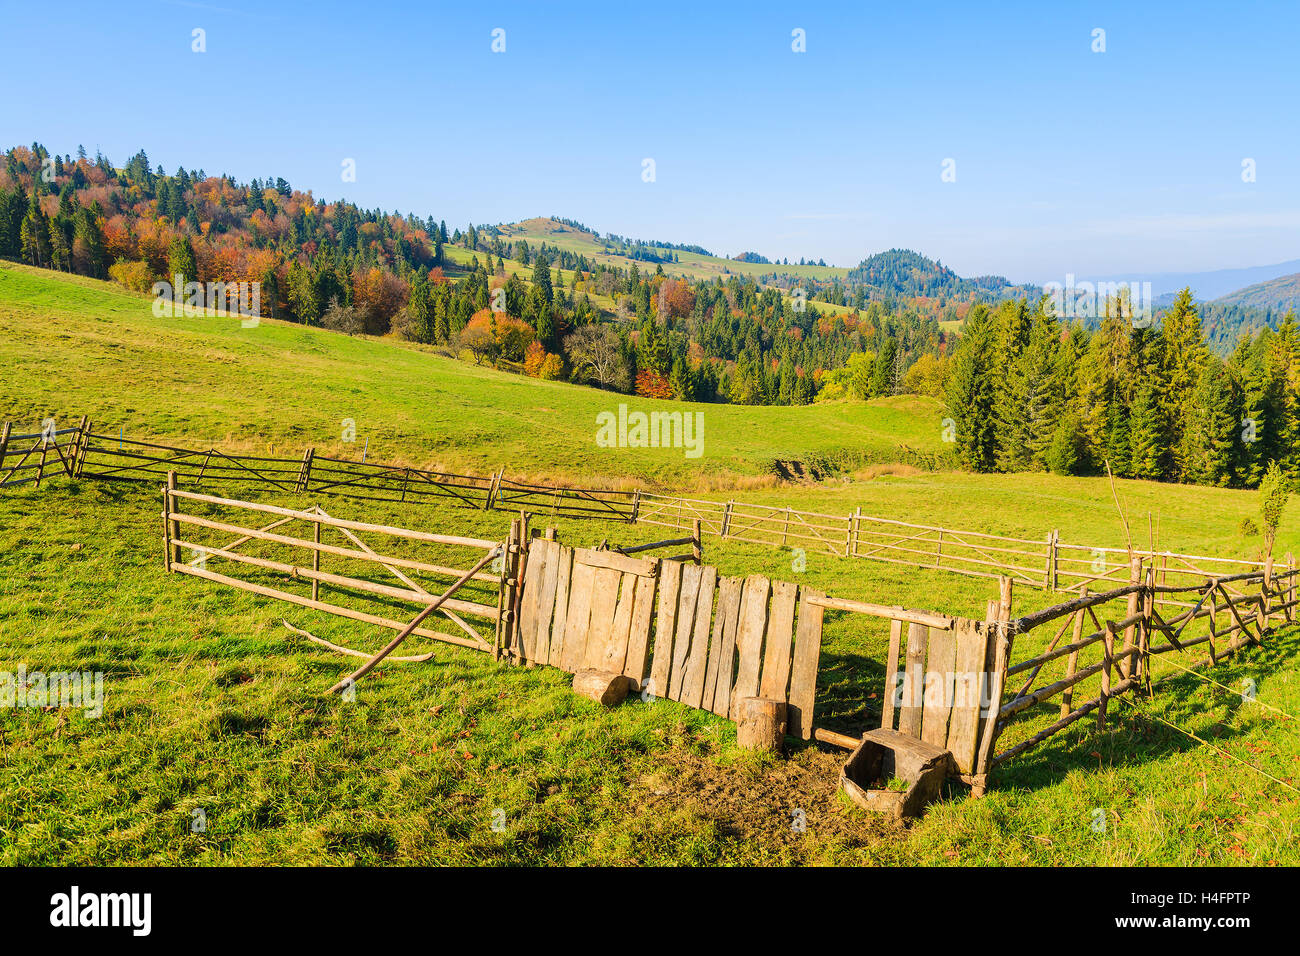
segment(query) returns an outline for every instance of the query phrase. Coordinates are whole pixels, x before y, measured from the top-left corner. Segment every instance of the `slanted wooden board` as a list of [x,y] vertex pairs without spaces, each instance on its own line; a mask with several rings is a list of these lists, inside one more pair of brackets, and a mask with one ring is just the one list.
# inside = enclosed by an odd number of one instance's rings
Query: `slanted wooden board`
[[533,662],[537,628],[537,611],[541,589],[537,584],[543,576],[546,557],[545,541],[541,539],[533,539],[529,542],[526,559],[521,564],[525,568],[524,581],[524,591],[520,603],[520,623],[518,632],[519,652],[521,660]]
[[737,635],[738,663],[735,683],[732,690],[729,714],[734,721],[739,715],[739,702],[744,698],[757,696],[759,685],[762,657],[762,643],[766,627],[767,609],[770,582],[768,578],[758,575],[751,575],[746,579],[742,592],[741,605]]
[[[599,670],[606,656],[608,643],[617,639],[613,634],[613,625],[622,573],[617,568],[597,567],[594,572],[590,608],[590,618],[583,667]],[[621,673],[621,663],[617,672]]]
[[540,580],[540,589],[536,611],[537,620],[532,659],[544,664],[550,661],[550,638],[553,612],[555,605],[561,555],[561,546],[555,540],[544,541],[545,551],[545,560],[544,571]]
[[682,579],[677,612],[669,688],[666,696],[670,699],[680,701],[685,669],[690,650],[690,646],[703,575],[703,567],[694,565],[684,565],[682,572]]
[[772,594],[765,634],[765,653],[761,677],[759,697],[771,700],[786,700],[788,688],[794,636],[794,620],[798,586],[789,582],[777,581],[772,583]]
[[648,676],[648,658],[654,602],[657,581],[655,577],[638,577],[636,581],[628,645],[624,669],[624,674],[634,682],[634,690],[641,690]]
[[569,597],[563,645],[562,669],[572,673],[581,668],[585,657],[595,571],[590,565],[579,563],[577,559],[579,551],[575,551],[574,562],[571,573]]
[[899,689],[897,677],[901,646],[902,622],[898,620],[891,620],[883,697],[881,729],[894,730],[896,705]]
[[558,570],[555,595],[555,601],[548,659],[549,664],[558,667],[562,666],[569,601],[573,549],[561,545],[558,552]]
[[921,740],[945,748],[948,734],[948,720],[952,704],[952,684],[956,653],[955,636],[951,630],[929,629],[926,686],[924,695]]
[[700,708],[702,703],[706,670],[707,666],[710,628],[716,588],[717,570],[711,566],[703,566],[694,616],[695,620],[690,649],[686,662],[679,701],[692,707]]
[[985,664],[989,643],[986,633],[974,620],[958,619],[955,629],[956,649],[956,683],[946,748],[952,753],[959,772],[972,774],[976,752],[982,691],[985,680]]
[[735,646],[743,579],[738,577],[723,577],[719,584],[712,644],[705,680],[705,690],[701,706],[720,716],[727,717],[729,712],[732,683],[735,665]]
[[607,673],[622,674],[625,667],[632,620],[636,586],[639,576],[632,573],[622,573],[618,584],[619,596],[610,630],[606,638],[602,661],[599,669]]
[[908,630],[902,704],[899,708],[899,719],[898,732],[920,740],[922,725],[922,708],[924,689],[925,655],[929,629],[923,625],[909,624]]
[[683,567],[679,562],[667,561],[661,564],[657,613],[649,691],[656,696],[667,696],[672,664],[673,644]]
[[820,654],[824,608],[813,601],[826,596],[822,593],[803,589],[801,595],[787,711],[787,733],[807,740],[812,737],[817,673]]

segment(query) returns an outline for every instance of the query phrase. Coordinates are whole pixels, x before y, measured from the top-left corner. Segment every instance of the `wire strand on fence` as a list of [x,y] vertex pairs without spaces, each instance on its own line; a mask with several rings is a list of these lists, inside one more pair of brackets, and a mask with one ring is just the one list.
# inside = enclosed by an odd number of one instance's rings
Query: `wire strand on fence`
[[[1236,690],[1192,669],[1179,664],[1170,657],[1162,658],[1162,663],[1169,663],[1180,670],[1225,690],[1232,694],[1240,696],[1240,691]],[[1296,715],[1254,698],[1246,698],[1242,698],[1258,705],[1293,720],[1300,720]],[[1167,675],[1153,682],[1153,686],[1159,685],[1174,675]]]
[[1190,738],[1218,753],[1299,794],[1300,789],[1292,784],[1277,777],[1265,770],[1216,746],[1193,733],[1182,728],[1156,715],[1147,713],[1126,697],[1121,696],[1112,699],[1120,700],[1130,707],[1139,715],[1153,719]]

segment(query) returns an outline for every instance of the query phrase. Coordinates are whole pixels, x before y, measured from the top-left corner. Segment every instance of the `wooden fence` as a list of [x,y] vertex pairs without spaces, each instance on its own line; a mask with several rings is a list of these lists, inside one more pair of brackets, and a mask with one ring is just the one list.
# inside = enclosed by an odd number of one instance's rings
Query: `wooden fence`
[[45,476],[47,466],[55,473],[71,477],[75,474],[85,423],[84,417],[78,426],[59,430],[51,426],[39,432],[27,434],[12,434],[12,423],[7,422],[0,426],[0,487],[11,487],[32,484],[38,487]]
[[[1220,662],[1245,644],[1264,640],[1274,619],[1295,621],[1300,575],[1294,565],[1208,578],[1195,585],[1158,583],[1159,563],[1135,557],[1138,581],[1016,618],[1011,615],[1014,578],[1004,576],[983,620],[832,597],[816,590],[758,575],[730,578],[711,566],[621,553],[563,546],[553,528],[538,537],[525,513],[514,519],[506,542],[410,530],[335,518],[318,506],[297,510],[180,490],[173,474],[163,488],[164,568],[372,625],[508,657],[516,662],[624,675],[634,689],[736,720],[741,700],[754,696],[786,703],[790,735],[852,748],[858,739],[814,725],[824,614],[837,611],[889,621],[880,725],[950,751],[952,775],[982,794],[992,771],[1092,713],[1103,727],[1110,699],[1150,685],[1150,661],[1170,652],[1188,656],[1188,669]],[[425,608],[409,622],[320,597],[324,588],[348,595]],[[468,571],[421,552],[395,554],[399,542],[481,556]],[[271,574],[272,584],[217,572],[206,566],[213,559]],[[456,627],[451,634],[416,625],[435,609]],[[348,570],[355,565],[386,570],[397,583],[384,583]],[[298,631],[330,649],[375,661],[381,658]],[[1012,663],[1015,644],[1034,643],[1034,656]],[[297,522],[311,526],[312,538],[290,536],[284,529]],[[1178,598],[1176,615],[1161,613],[1160,597]],[[191,507],[246,516],[245,521],[192,512]],[[310,583],[310,595],[284,589],[285,580]],[[481,596],[450,596],[468,582]],[[437,597],[434,579],[456,580]],[[321,540],[324,530],[345,538],[340,544]],[[481,570],[495,554],[502,557],[498,569]],[[365,533],[384,549],[384,554],[359,537]],[[430,653],[393,660],[428,661]],[[1208,644],[1208,658],[1188,654]],[[275,552],[249,554],[254,543]],[[323,557],[337,565],[326,572]]]
[[[344,605],[320,599],[326,587],[347,596],[375,599],[385,606],[408,604],[424,607],[434,598],[436,579],[457,579],[466,573],[417,550],[414,554],[382,554],[361,538],[362,534],[387,538],[390,546],[403,542],[473,553],[490,552],[501,547],[498,542],[462,536],[444,535],[334,518],[319,507],[297,510],[180,490],[173,479],[163,488],[164,570],[185,574],[360,622],[400,631],[409,625],[397,619],[357,607],[356,600]],[[500,604],[488,603],[500,590],[502,575],[484,571],[469,575],[471,580],[491,586],[491,596],[477,600],[447,599],[438,610],[457,629],[453,634],[418,626],[410,632],[426,638],[492,652],[495,644],[466,621],[465,617],[496,626],[501,614]],[[206,565],[214,560],[273,573],[273,585],[210,570]],[[360,575],[360,569],[381,567],[396,580],[389,585]],[[236,517],[217,518],[181,510],[195,503],[216,512],[235,511]],[[284,589],[283,578],[310,583],[310,595]],[[285,533],[285,525],[306,524],[312,529],[310,539]],[[338,544],[322,540],[324,530],[343,540]],[[255,516],[270,516],[275,520],[254,527]],[[333,572],[321,569],[325,558],[339,566]],[[253,543],[262,544],[262,555],[247,553]]]
[[[1293,566],[1275,571],[1271,565],[1262,570],[1201,579],[1200,584],[1160,584],[1161,561],[1152,566],[1150,558],[1135,558],[1138,582],[1074,599],[1006,623],[1006,649],[1059,622],[1051,639],[1037,642],[1038,654],[1005,667],[1008,695],[996,695],[994,742],[1007,730],[1020,731],[1017,739],[990,759],[989,770],[1029,750],[1092,713],[1099,729],[1105,726],[1109,700],[1151,684],[1151,660],[1167,653],[1184,657],[1184,670],[1217,664],[1246,644],[1264,639],[1274,617],[1293,623],[1297,605],[1297,571]],[[1167,616],[1161,613],[1160,599],[1179,610]],[[1204,645],[1208,656],[1189,653]],[[1086,686],[1087,700],[1076,700]]]
[[636,518],[636,493],[597,489],[569,488],[528,483],[507,479],[498,473],[491,506],[502,510],[519,511],[556,516],[603,519],[630,522]]
[[[441,502],[472,508],[647,524],[688,531],[699,521],[700,533],[721,539],[792,548],[992,579],[1008,576],[1020,586],[1076,592],[1132,583],[1131,557],[1143,557],[1156,571],[1160,585],[1191,585],[1209,577],[1263,570],[1264,562],[1065,543],[1056,530],[1034,539],[918,524],[855,512],[837,515],[729,500],[718,501],[637,491],[552,486],[509,479],[501,472],[478,476],[322,456],[309,449],[299,458],[241,455],[213,449],[196,450],[96,433],[84,417],[78,427],[47,434],[10,435],[7,423],[0,441],[0,486],[39,483],[48,466],[60,473],[98,479],[157,482],[174,470],[179,485],[196,489],[234,485],[284,492],[309,492],[385,502]],[[1176,590],[1157,598],[1163,606],[1180,601]]]

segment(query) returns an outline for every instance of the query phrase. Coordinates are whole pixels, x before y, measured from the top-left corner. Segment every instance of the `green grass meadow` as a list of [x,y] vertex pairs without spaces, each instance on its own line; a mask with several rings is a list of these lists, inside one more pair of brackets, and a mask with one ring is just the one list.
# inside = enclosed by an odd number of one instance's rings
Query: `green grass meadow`
[[[793,741],[786,760],[739,751],[733,724],[675,703],[634,698],[609,711],[570,692],[568,675],[549,667],[512,667],[470,650],[413,639],[408,653],[435,651],[428,664],[387,663],[360,682],[353,702],[324,695],[355,663],[286,631],[282,620],[339,644],[375,651],[389,632],[164,570],[158,487],[54,478],[37,487],[0,490],[0,671],[103,671],[105,712],[96,718],[70,708],[0,709],[0,864],[440,864],[1251,865],[1299,863],[1300,795],[1237,761],[1300,787],[1300,627],[1285,628],[1200,678],[1157,661],[1158,693],[1114,702],[1104,732],[1086,719],[1005,767],[984,799],[955,784],[922,820],[898,829],[849,806],[835,792],[842,752]],[[798,458],[849,448],[939,447],[939,407],[913,398],[790,409],[705,406],[706,456],[689,461],[679,451],[596,448],[594,415],[625,400],[599,391],[507,375],[391,341],[352,338],[270,321],[250,330],[229,319],[154,319],[147,300],[96,282],[0,266],[0,419],[24,423],[89,414],[100,427],[185,445],[360,455],[357,446],[334,445],[342,418],[354,418],[370,459],[563,479],[702,489],[700,494],[846,515],[850,511],[1038,539],[1057,528],[1064,542],[1122,547],[1125,535],[1105,480],[1034,475],[986,476],[883,467],[819,484],[776,484],[764,471],[770,457]],[[707,538],[704,557],[724,574],[763,573],[846,597],[982,617],[996,581]],[[1253,492],[1118,482],[1136,543],[1195,553],[1254,558],[1261,543],[1241,527],[1259,508]],[[883,690],[886,623],[828,611],[817,699],[818,724],[851,733],[877,725]],[[319,503],[332,515],[431,531],[504,538],[508,513],[262,493],[226,486],[215,493],[297,507]],[[662,528],[534,516],[572,545],[634,544],[665,536]],[[375,548],[464,566],[464,555],[373,537]],[[325,598],[401,618],[411,609],[325,587]],[[306,594],[308,587],[247,566],[232,572],[212,561],[210,568]],[[1300,551],[1300,506],[1290,507],[1276,549]],[[1016,614],[1063,598],[1025,587],[1016,591]],[[184,510],[245,524],[248,516],[189,503]],[[287,560],[288,549],[259,541],[245,553]],[[325,569],[381,577],[327,557]],[[1242,699],[1243,681],[1255,682],[1258,703]],[[185,527],[202,544],[222,536]],[[633,399],[635,407],[682,407]]]

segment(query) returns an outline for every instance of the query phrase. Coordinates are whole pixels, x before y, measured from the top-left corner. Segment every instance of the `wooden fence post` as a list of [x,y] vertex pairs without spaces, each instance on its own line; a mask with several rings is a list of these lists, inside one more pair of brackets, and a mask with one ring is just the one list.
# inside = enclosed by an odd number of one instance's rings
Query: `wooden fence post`
[[304,454],[303,460],[297,485],[297,492],[307,492],[309,485],[311,464],[314,456],[314,448],[308,448]]
[[[35,487],[39,488],[43,475],[48,449],[49,441],[42,431],[41,440],[41,452],[35,480]],[[53,440],[57,443],[57,436]]]
[[1261,584],[1261,600],[1262,626],[1266,626],[1269,622],[1271,614],[1271,592],[1273,577],[1273,555],[1271,551],[1265,557],[1263,577]]
[[11,423],[6,421],[0,429],[0,478],[3,478],[3,465],[8,445],[11,428]]
[[1050,590],[1054,591],[1058,588],[1059,578],[1058,570],[1059,562],[1059,528],[1052,531],[1049,553],[1049,586]]
[[1111,685],[1111,672],[1115,639],[1115,633],[1113,623],[1107,620],[1105,626],[1103,667],[1101,673],[1101,689],[1097,711],[1097,728],[1099,732],[1104,730],[1108,700],[1110,695]]
[[[313,549],[313,571],[320,572],[321,553],[320,549]],[[313,522],[314,528],[314,543],[318,545],[321,543],[321,521],[317,520]],[[314,578],[312,582],[312,601],[319,601],[319,580]],[[317,513],[317,517],[319,520],[319,505],[314,506]]]
[[702,550],[701,521],[697,518],[693,522],[692,559],[697,566],[702,564]]
[[[1289,605],[1295,600],[1296,590],[1295,560],[1293,553],[1288,552],[1285,557],[1287,568],[1290,573],[1288,577],[1288,585],[1284,592],[1285,596],[1284,602]],[[1287,622],[1295,621],[1295,607],[1287,607],[1284,613],[1284,617]]]
[[509,607],[508,599],[510,556],[516,533],[515,523],[512,519],[510,531],[501,556],[501,570],[498,576],[497,614],[495,629],[493,651],[494,660],[500,660],[503,648],[506,617]]
[[720,538],[724,539],[728,536],[730,525],[732,509],[734,503],[732,500],[728,500],[724,508]]
[[1000,731],[999,722],[1007,671],[1013,647],[1013,635],[1009,626],[1013,595],[1013,582],[1009,576],[1001,576],[1000,581],[1000,599],[996,602],[990,600],[985,625],[990,644],[986,650],[986,666],[988,670],[989,693],[986,712],[981,715],[978,748],[971,778],[972,796],[979,797],[986,793],[992,761],[996,754],[996,741]]
[[82,473],[85,458],[88,452],[90,437],[94,422],[83,416],[83,424],[79,442],[77,460],[75,470],[75,476],[79,478]]
[[1155,597],[1155,570],[1153,561],[1151,567],[1147,568],[1144,579],[1147,591],[1143,594],[1142,613],[1143,618],[1139,635],[1139,653],[1136,663],[1135,673],[1139,683],[1143,680],[1149,681],[1149,651],[1151,640],[1151,630],[1154,613]]
[[637,488],[634,492],[633,505],[630,523],[637,523],[639,516],[639,512],[641,500],[641,490]]
[[[1084,607],[1076,611],[1072,633],[1071,644],[1076,644],[1081,640],[1087,611]],[[1065,718],[1072,711],[1073,691],[1073,686],[1068,686],[1062,691],[1060,717]],[[1075,649],[1068,656],[1065,676],[1066,680],[1072,679],[1077,669],[1079,651]],[[1081,597],[1086,597],[1089,593],[1086,585],[1081,588]]]
[[[1144,558],[1134,556],[1130,558],[1129,575],[1129,581],[1131,585],[1141,584]],[[1142,595],[1137,590],[1128,595],[1126,606],[1126,618],[1130,619],[1137,615]],[[1136,623],[1130,623],[1124,630],[1123,650],[1127,651],[1136,646],[1134,639],[1137,627]],[[1123,679],[1132,676],[1134,666],[1133,657],[1124,657],[1119,664],[1119,673]]]
[[168,471],[166,485],[163,490],[164,555],[164,567],[166,572],[171,572],[173,561],[179,561],[179,548],[174,544],[174,540],[179,536],[179,522],[172,520],[172,510],[174,506],[174,502],[171,492],[176,489],[176,471]]
[[78,423],[75,438],[70,444],[68,458],[64,461],[65,473],[70,478],[75,478],[77,473],[77,464],[80,454],[80,450],[87,421],[86,416],[82,415]]
[[1046,537],[1045,567],[1044,576],[1044,588],[1049,591],[1052,590],[1053,580],[1053,533],[1049,532]]

